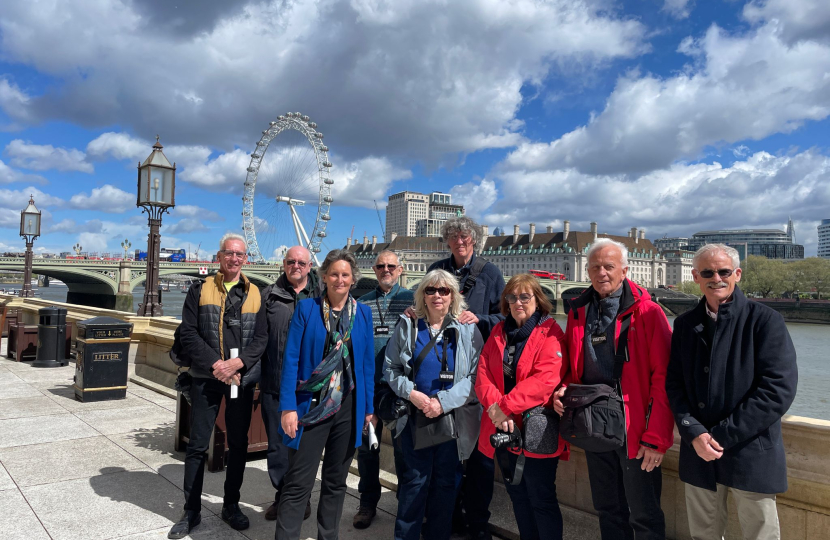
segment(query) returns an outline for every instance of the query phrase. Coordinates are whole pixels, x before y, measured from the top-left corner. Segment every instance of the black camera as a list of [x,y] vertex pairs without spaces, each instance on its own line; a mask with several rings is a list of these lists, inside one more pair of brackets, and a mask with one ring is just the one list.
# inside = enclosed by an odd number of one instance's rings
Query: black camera
[[499,449],[503,448],[508,449],[522,449],[522,437],[520,432],[517,428],[512,432],[506,432],[499,430],[494,434],[490,436],[490,442],[494,449]]

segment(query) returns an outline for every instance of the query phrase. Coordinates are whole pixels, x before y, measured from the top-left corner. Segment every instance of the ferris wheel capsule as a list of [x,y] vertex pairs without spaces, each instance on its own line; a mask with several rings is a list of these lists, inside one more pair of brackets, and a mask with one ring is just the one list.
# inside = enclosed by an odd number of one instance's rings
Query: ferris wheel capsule
[[308,122],[309,120],[309,116],[305,115],[303,115],[302,118],[302,120]]
[[324,152],[328,152],[328,150],[329,150],[327,146],[323,145],[324,146],[321,146],[320,150]]

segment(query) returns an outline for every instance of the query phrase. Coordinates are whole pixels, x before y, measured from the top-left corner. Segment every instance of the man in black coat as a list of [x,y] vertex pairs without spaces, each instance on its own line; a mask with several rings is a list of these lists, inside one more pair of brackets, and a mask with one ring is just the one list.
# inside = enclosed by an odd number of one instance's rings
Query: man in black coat
[[762,304],[748,300],[737,286],[741,276],[738,251],[721,244],[710,244],[699,249],[694,256],[693,276],[704,295],[697,307],[678,317],[674,324],[670,362],[666,379],[666,389],[681,437],[679,472],[681,480],[686,483],[686,501],[691,537],[696,540],[722,539],[727,523],[727,490],[731,490],[737,506],[744,538],[760,540],[780,538],[775,495],[787,490],[787,469],[780,422],[795,397],[797,381],[796,353],[782,315]]
[[[291,318],[298,301],[308,298],[316,298],[320,296],[321,288],[317,274],[312,270],[312,258],[309,250],[301,246],[294,246],[287,251],[283,263],[283,272],[275,283],[262,290],[262,302],[267,320],[268,338],[266,349],[261,361],[261,379],[260,384],[262,413],[269,444],[267,452],[268,473],[275,491],[275,500],[265,512],[265,519],[276,520],[280,492],[284,475],[287,471],[289,459],[288,448],[282,444],[282,438],[278,432],[280,425],[279,398],[283,355]],[[311,515],[310,503],[306,506],[305,519]]]

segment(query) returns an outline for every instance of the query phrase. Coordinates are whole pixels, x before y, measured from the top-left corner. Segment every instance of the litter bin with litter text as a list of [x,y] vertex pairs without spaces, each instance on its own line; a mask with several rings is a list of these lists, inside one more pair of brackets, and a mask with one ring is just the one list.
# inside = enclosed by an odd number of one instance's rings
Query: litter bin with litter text
[[68,364],[65,353],[66,339],[66,321],[67,309],[55,306],[38,309],[39,322],[38,326],[36,359],[31,366],[36,367],[60,367]]
[[97,317],[78,322],[75,382],[74,386],[76,399],[83,402],[122,399],[126,398],[129,352],[132,324],[110,317]]

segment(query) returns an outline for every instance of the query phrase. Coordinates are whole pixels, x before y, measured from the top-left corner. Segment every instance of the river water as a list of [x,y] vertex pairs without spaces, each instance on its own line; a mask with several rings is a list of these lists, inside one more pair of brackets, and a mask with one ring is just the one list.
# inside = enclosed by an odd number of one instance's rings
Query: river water
[[[799,381],[797,396],[789,412],[793,415],[830,420],[830,355],[830,326],[826,325],[795,323],[786,323],[795,346],[798,357]],[[181,311],[186,295],[177,290],[163,293],[162,302],[165,315],[181,318]],[[62,302],[66,300],[66,286],[53,286],[37,289],[41,298]],[[137,311],[138,305],[143,299],[144,287],[136,287],[134,291],[134,307],[133,311]],[[557,320],[564,330],[565,318],[557,315]],[[675,318],[670,317],[670,323]]]

